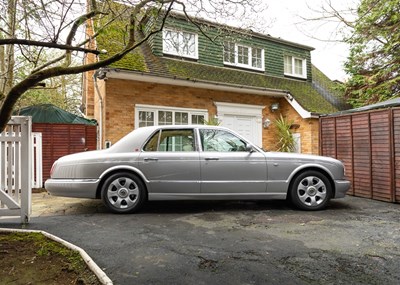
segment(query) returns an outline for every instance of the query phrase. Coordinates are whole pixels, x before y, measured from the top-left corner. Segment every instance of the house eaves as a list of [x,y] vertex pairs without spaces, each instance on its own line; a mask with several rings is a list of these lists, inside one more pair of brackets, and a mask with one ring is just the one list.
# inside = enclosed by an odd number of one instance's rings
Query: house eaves
[[287,90],[282,90],[269,88],[248,86],[234,84],[193,79],[185,79],[174,76],[174,77],[163,75],[156,75],[145,72],[126,70],[111,68],[103,68],[96,71],[94,75],[97,79],[103,80],[109,78],[128,80],[132,80],[144,82],[179,86],[205,89],[249,94],[266,96],[276,98],[285,98],[290,105],[295,109],[302,118],[318,118],[319,114],[312,113],[304,109]]

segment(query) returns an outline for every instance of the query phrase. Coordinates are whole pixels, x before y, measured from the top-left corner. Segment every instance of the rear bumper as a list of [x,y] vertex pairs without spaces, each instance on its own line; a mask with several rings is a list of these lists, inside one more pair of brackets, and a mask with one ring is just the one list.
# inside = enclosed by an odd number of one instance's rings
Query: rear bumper
[[99,183],[99,179],[48,179],[45,183],[45,188],[51,195],[58,196],[68,197],[83,198],[96,198],[96,194]]
[[350,181],[344,180],[336,180],[335,183],[335,197],[333,198],[341,198],[345,197],[346,193],[350,188],[351,184]]

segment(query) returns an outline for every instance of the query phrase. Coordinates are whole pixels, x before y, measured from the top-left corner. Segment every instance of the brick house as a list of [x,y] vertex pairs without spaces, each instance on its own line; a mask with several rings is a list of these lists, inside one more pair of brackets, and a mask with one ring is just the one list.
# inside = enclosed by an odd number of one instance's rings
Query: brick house
[[[338,111],[337,98],[328,89],[332,87],[319,84],[314,78],[327,78],[311,64],[311,55],[312,47],[249,31],[238,31],[233,36],[231,31],[228,37],[218,36],[222,27],[201,19],[197,20],[199,25],[205,25],[211,38],[219,38],[213,42],[181,15],[175,14],[169,17],[162,32],[155,35],[138,49],[111,66],[85,74],[84,83],[83,105],[87,116],[98,121],[101,146],[114,143],[132,130],[143,126],[167,124],[195,124],[217,118],[221,125],[228,127],[243,135],[256,144],[270,150],[276,150],[277,138],[274,121],[281,115],[293,123],[291,130],[297,141],[298,152],[318,154],[319,126],[319,115]],[[115,45],[122,42],[122,36],[116,31],[97,38],[95,43],[98,49],[105,49],[110,53]],[[96,59],[88,55],[85,60],[92,61]],[[86,27],[91,33],[91,24]]]

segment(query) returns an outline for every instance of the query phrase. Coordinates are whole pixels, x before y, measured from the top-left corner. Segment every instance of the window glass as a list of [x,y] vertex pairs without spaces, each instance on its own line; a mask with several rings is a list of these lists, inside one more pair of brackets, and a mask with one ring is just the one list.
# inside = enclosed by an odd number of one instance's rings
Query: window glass
[[152,126],[154,125],[154,112],[146,111],[139,111],[139,127]]
[[285,56],[284,59],[284,73],[290,75],[306,78],[305,61],[305,59],[300,58],[296,58],[292,56]]
[[232,134],[226,131],[221,130],[207,129],[200,130],[200,134],[202,146],[204,151],[209,152],[213,151],[222,152],[229,152],[246,151],[246,143],[239,138]]
[[196,58],[197,56],[197,45],[196,34],[181,31],[165,30],[163,32],[163,52],[169,54],[189,57]]
[[223,58],[225,63],[229,65],[237,65],[243,67],[254,69],[262,70],[264,69],[263,54],[263,49],[257,48],[241,45],[236,44],[232,42],[224,42],[224,51]]
[[179,37],[177,32],[175,31],[171,31],[167,30],[165,31],[164,32],[164,52],[168,53],[179,54]]
[[175,112],[175,124],[187,125],[189,122],[188,123],[189,117],[187,112]]
[[184,151],[195,151],[195,148],[193,130],[165,130],[161,132],[160,143],[157,151],[173,152]]
[[224,62],[226,62],[234,64],[235,62],[235,44],[231,42],[224,42]]
[[262,49],[258,48],[252,48],[252,66],[258,68],[262,68]]
[[299,59],[295,58],[294,60],[295,72],[296,75],[303,75],[303,61]]
[[238,63],[241,64],[248,65],[249,63],[249,48],[247,47],[242,46],[238,46]]
[[171,125],[173,124],[172,119],[172,112],[170,111],[158,111],[158,125]]
[[285,56],[284,59],[284,73],[291,74],[292,72],[292,64],[291,57],[287,56]]
[[145,151],[157,151],[157,150],[159,135],[160,132],[159,131],[155,133],[147,143],[143,149]]
[[205,121],[204,115],[192,115],[192,124],[198,124],[203,125]]

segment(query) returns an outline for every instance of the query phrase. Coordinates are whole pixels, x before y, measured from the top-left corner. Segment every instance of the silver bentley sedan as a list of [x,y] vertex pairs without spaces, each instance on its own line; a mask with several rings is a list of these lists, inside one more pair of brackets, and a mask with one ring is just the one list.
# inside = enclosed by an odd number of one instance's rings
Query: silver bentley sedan
[[136,129],[108,149],[67,155],[57,160],[52,167],[50,179],[45,182],[45,187],[52,195],[60,196],[101,199],[108,209],[117,213],[130,213],[139,210],[147,200],[242,200],[289,199],[297,208],[305,210],[319,210],[325,208],[330,199],[344,197],[351,184],[345,179],[343,163],[335,159],[326,157],[290,153],[266,152],[229,129],[215,126],[186,125],[184,126],[155,126]]

